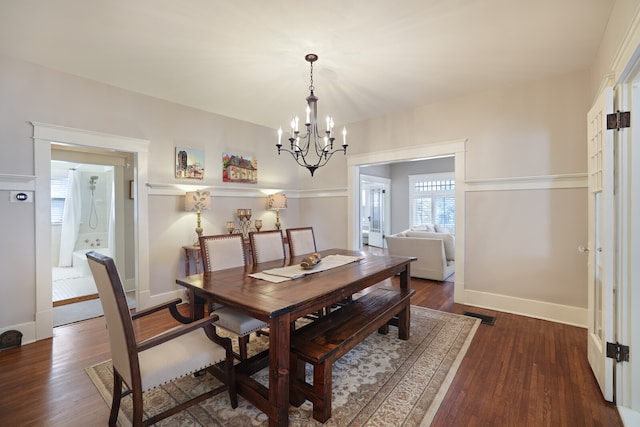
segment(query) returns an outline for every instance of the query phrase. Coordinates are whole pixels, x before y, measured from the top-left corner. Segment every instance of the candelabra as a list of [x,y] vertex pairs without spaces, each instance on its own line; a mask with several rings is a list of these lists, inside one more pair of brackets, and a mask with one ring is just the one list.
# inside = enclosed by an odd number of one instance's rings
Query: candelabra
[[262,227],[262,220],[255,220],[253,227],[251,224],[251,218],[252,214],[251,209],[237,209],[238,225],[233,221],[226,221],[226,228],[229,233],[242,234],[243,238],[247,239],[250,232],[255,231],[259,231]]

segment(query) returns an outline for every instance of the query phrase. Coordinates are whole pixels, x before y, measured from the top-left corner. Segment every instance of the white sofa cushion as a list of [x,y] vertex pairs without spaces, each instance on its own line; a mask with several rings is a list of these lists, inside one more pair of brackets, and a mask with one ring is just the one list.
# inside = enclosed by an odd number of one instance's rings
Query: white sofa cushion
[[422,224],[420,225],[411,227],[411,231],[420,231],[435,232],[434,224]]
[[449,233],[441,233],[410,230],[402,233],[406,237],[431,238],[439,239],[443,240],[444,247],[445,251],[445,256],[448,262],[449,261],[455,260],[455,244],[454,237]]
[[440,224],[434,224],[433,227],[434,231],[438,233],[450,233],[450,232],[447,228]]

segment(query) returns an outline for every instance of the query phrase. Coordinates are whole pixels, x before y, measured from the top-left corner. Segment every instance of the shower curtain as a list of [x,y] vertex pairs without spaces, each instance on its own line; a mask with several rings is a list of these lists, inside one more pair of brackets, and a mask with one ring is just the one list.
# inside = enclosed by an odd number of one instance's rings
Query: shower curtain
[[69,169],[68,178],[67,190],[63,212],[60,243],[60,250],[58,267],[68,267],[72,266],[73,253],[78,236],[81,218],[81,192],[77,170]]

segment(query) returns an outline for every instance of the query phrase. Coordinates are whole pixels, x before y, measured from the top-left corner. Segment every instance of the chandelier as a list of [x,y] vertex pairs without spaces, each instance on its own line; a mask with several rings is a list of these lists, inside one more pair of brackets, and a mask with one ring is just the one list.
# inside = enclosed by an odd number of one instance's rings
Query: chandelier
[[289,139],[290,145],[290,149],[282,147],[282,136],[283,132],[281,126],[278,130],[278,142],[276,145],[279,154],[283,151],[290,153],[299,165],[307,168],[313,177],[315,170],[323,166],[327,163],[334,153],[342,151],[346,154],[348,145],[346,143],[346,126],[342,131],[342,147],[334,149],[334,122],[332,117],[327,116],[326,121],[326,129],[323,133],[318,129],[317,110],[317,104],[318,98],[314,95],[313,74],[313,64],[319,57],[315,54],[307,54],[304,59],[310,63],[310,94],[306,99],[307,103],[306,112],[306,120],[304,124],[306,128],[306,133],[300,136],[299,125],[299,119],[297,115],[291,122],[291,131]]

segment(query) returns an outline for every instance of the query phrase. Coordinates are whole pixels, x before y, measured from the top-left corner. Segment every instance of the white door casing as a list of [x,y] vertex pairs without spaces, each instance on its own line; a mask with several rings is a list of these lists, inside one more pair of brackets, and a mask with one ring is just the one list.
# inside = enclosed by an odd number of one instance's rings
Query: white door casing
[[[630,61],[634,65],[629,68],[629,72],[620,79],[614,97],[616,110],[631,112],[631,126],[615,133],[616,206],[618,210],[616,217],[618,224],[616,234],[619,259],[617,263],[616,292],[615,338],[620,344],[630,347],[630,356],[627,362],[615,363],[614,368],[615,401],[625,425],[633,426],[640,425],[640,359],[634,356],[640,342],[640,329],[636,327],[640,322],[640,296],[638,280],[633,278],[640,277],[640,205],[640,181],[638,177],[640,170],[640,134],[634,131],[640,121],[640,109],[633,106],[639,105],[640,95],[640,62]],[[635,57],[640,59],[640,45],[635,50]]]
[[36,293],[35,340],[50,338],[53,334],[52,289],[51,280],[51,243],[50,204],[51,146],[52,142],[102,149],[107,149],[133,153],[135,164],[135,206],[134,210],[136,269],[136,294],[137,308],[148,308],[150,299],[149,282],[148,216],[147,193],[146,187],[148,170],[148,151],[149,141],[140,139],[107,134],[36,122],[32,122],[34,129],[34,167],[37,178],[35,200],[37,207],[35,228],[36,242]]
[[614,332],[614,250],[615,203],[614,198],[614,141],[613,130],[607,131],[607,113],[613,110],[613,88],[607,87],[602,92],[588,114],[588,174],[589,178],[588,191],[588,359],[606,401],[614,401],[613,359],[606,358],[606,342],[613,342]]

